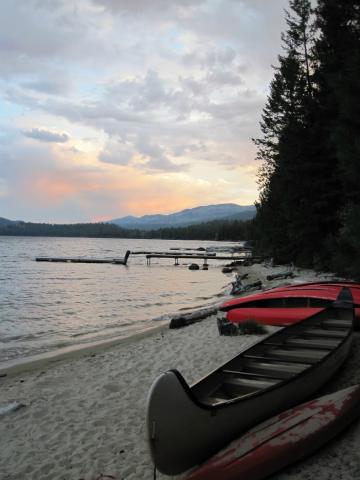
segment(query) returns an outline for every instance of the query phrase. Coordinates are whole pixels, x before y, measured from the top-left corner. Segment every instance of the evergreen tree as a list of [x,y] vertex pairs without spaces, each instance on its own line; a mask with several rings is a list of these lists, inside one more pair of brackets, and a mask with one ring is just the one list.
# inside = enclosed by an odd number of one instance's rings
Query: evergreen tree
[[[334,171],[334,188],[338,196],[336,206],[338,221],[333,226],[333,240],[330,244],[333,251],[333,267],[342,273],[360,278],[360,144],[359,140],[360,120],[360,7],[358,0],[337,1],[333,0],[319,0],[317,11],[317,25],[320,33],[316,46],[316,54],[318,61],[316,80],[319,102],[317,126],[321,127],[322,143],[326,152],[329,166]],[[332,206],[334,210],[335,201]]]
[[286,12],[286,21],[289,29],[282,37],[285,54],[279,57],[279,64],[270,87],[270,94],[263,112],[261,127],[262,137],[254,141],[258,147],[258,159],[263,161],[259,172],[260,198],[257,217],[258,245],[262,251],[273,254],[280,261],[295,261],[307,264],[312,261],[314,249],[313,239],[317,237],[317,223],[311,221],[311,211],[314,210],[313,191],[308,181],[312,168],[312,157],[313,153],[311,148],[313,96],[310,53],[313,30],[310,23],[311,15],[310,0],[291,0],[290,4],[291,12]]

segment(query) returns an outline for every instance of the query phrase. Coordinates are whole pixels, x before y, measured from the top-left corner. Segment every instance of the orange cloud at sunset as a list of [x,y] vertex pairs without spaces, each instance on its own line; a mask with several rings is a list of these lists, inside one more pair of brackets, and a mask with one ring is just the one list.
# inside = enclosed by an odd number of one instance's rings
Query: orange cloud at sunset
[[69,196],[73,195],[76,191],[76,185],[69,182],[67,178],[63,178],[60,176],[53,175],[51,176],[39,176],[31,186],[27,188],[31,194],[33,199],[37,199],[41,203],[45,202],[53,204],[60,203]]
[[129,214],[138,215],[153,213],[169,213],[197,205],[214,203],[214,198],[218,195],[221,202],[231,200],[224,198],[223,183],[216,184],[200,179],[196,179],[184,174],[162,175],[148,175],[131,167],[108,166],[108,168],[99,170],[91,169],[84,169],[42,172],[33,172],[31,181],[22,186],[23,193],[39,205],[54,206],[60,206],[76,197],[81,204],[82,209],[88,213],[88,219],[92,221],[107,220],[116,216]]

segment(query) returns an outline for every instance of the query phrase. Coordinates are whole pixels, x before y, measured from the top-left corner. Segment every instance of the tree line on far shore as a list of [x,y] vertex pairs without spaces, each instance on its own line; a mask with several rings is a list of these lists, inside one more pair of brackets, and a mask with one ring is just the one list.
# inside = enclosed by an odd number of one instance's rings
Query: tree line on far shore
[[225,241],[234,241],[251,239],[253,236],[253,220],[244,221],[236,220],[216,220],[210,222],[195,224],[183,227],[169,228],[164,228],[148,231],[136,229],[126,229],[111,223],[90,223],[68,224],[56,224],[21,222],[13,222],[6,224],[0,225],[0,235],[15,236],[37,236],[62,237],[116,238],[151,239],[171,239]]
[[360,278],[360,0],[319,0],[314,10],[309,0],[290,0],[290,7],[286,14],[287,30],[282,36],[283,50],[274,74],[261,122],[261,137],[255,140],[258,150],[258,159],[262,161],[259,173],[260,198],[257,205],[256,228],[256,245],[259,252],[272,255],[278,262],[294,261],[298,266],[326,269],[355,278]]

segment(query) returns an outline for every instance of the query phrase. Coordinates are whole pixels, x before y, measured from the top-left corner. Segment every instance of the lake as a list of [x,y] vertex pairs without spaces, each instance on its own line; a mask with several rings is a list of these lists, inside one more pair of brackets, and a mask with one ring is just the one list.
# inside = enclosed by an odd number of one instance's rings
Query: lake
[[[228,297],[232,278],[221,273],[222,262],[209,260],[209,269],[193,271],[188,269],[189,260],[180,260],[180,266],[174,266],[174,259],[152,259],[150,267],[146,265],[145,255],[130,255],[127,265],[58,263],[36,262],[34,257],[64,257],[121,258],[128,249],[132,251],[167,251],[171,248],[191,248],[219,246],[216,242],[160,240],[27,237],[0,237],[0,362],[55,350],[62,347],[109,339],[116,336],[126,336],[170,320],[172,314],[208,306]],[[196,260],[201,267],[202,261]]]

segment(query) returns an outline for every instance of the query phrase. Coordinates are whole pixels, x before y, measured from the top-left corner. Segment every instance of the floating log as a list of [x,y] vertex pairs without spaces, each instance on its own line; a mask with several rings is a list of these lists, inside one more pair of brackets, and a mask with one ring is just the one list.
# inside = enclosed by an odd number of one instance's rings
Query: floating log
[[207,250],[203,247],[194,248],[182,247],[173,247],[169,249],[172,250],[181,251],[205,251]]
[[[157,251],[136,251],[131,253],[133,254],[131,255],[162,255],[167,256],[182,255],[181,253],[177,254],[170,251],[163,251],[165,252]],[[191,256],[202,255],[194,251],[193,253],[186,253],[185,255]],[[215,251],[214,253],[206,253],[206,256],[212,256],[210,257],[216,256],[216,255]],[[171,248],[170,250],[181,250],[179,249]]]
[[131,252],[128,250],[123,258],[104,259],[86,258],[73,258],[51,257],[36,257],[35,261],[42,262],[51,262],[74,263],[83,263],[106,264],[117,264],[126,265]]

